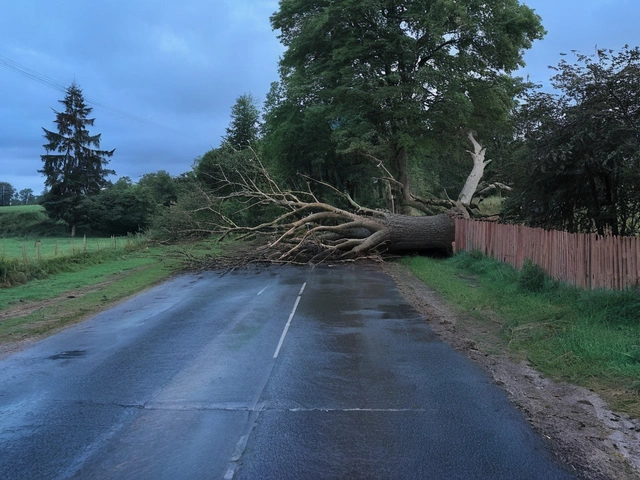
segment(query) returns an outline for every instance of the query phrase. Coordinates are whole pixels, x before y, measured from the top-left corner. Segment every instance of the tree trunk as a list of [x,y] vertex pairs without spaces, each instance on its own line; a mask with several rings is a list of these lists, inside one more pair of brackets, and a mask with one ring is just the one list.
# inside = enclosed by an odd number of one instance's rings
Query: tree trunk
[[75,238],[76,232],[76,226],[77,225],[73,224],[71,226],[71,237],[74,238]]
[[389,215],[386,220],[388,251],[393,252],[400,252],[434,250],[450,250],[455,239],[455,221],[449,216],[445,214],[431,216],[421,216]]
[[472,132],[469,132],[468,137],[474,147],[474,151],[467,151],[471,154],[473,161],[473,168],[467,179],[463,188],[458,197],[458,201],[464,205],[470,205],[472,198],[476,191],[479,183],[483,175],[485,167],[491,162],[484,160],[486,151],[475,139]]

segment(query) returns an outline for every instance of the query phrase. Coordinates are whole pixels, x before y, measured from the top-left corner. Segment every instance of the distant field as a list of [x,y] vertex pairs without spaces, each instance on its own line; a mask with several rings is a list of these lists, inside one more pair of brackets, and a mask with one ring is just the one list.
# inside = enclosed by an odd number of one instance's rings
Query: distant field
[[19,205],[17,206],[0,206],[0,214],[4,213],[19,212],[33,212],[44,211],[44,208],[40,205]]
[[38,243],[40,243],[40,259],[47,259],[62,256],[66,256],[84,251],[91,252],[107,249],[121,249],[131,242],[141,241],[143,237],[89,238],[77,237],[73,239],[69,237],[46,237],[36,240],[26,240],[14,238],[0,238],[0,259],[23,259],[25,254],[29,262],[38,261]]
[[26,206],[20,206],[0,207],[0,237],[8,238],[13,237],[36,239],[43,237],[60,237],[65,235],[67,229],[63,223],[58,223],[51,219],[47,216],[43,207],[39,205],[28,205]]

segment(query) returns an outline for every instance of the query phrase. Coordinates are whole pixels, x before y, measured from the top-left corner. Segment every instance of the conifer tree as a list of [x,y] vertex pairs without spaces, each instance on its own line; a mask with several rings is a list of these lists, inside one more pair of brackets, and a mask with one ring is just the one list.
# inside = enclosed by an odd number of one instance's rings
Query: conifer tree
[[260,112],[252,95],[248,94],[244,94],[239,97],[232,108],[230,125],[226,130],[226,134],[223,138],[223,143],[232,147],[238,150],[243,150],[254,144],[258,140],[260,128],[259,124],[260,118]]
[[46,176],[45,183],[48,191],[43,200],[43,204],[49,216],[57,220],[64,220],[70,227],[72,236],[75,235],[76,227],[83,215],[81,203],[84,197],[97,194],[108,183],[107,176],[116,172],[105,167],[116,150],[100,150],[101,134],[91,135],[86,127],[94,125],[94,118],[87,118],[93,110],[85,104],[81,88],[74,82],[67,88],[65,98],[59,101],[65,108],[60,112],[54,110],[56,117],[57,133],[43,128],[47,142],[44,146],[46,154],[41,156],[44,166],[39,172]]

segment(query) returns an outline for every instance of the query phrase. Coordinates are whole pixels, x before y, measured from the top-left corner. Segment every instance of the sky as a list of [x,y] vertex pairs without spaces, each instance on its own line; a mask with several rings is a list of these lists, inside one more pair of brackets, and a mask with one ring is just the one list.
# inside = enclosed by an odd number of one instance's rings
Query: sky
[[[89,132],[102,134],[101,148],[116,151],[109,165],[117,177],[128,176],[135,182],[144,174],[164,170],[175,176],[188,171],[197,157],[218,146],[230,119],[231,108],[240,95],[251,94],[262,103],[272,82],[278,80],[278,61],[284,50],[270,24],[268,17],[278,9],[278,0],[3,0],[0,12],[0,182],[9,182],[18,190],[31,187],[37,195],[44,188],[44,178],[36,171],[42,167],[41,155],[45,153],[42,127],[55,131],[53,109],[60,110],[65,87],[75,81],[82,89],[96,122]],[[524,54],[526,66],[516,74],[547,86],[552,72],[547,68],[563,58],[571,61],[571,49],[590,54],[596,47],[620,50],[625,44],[640,45],[640,2],[636,0],[520,0],[541,15],[547,35]]]

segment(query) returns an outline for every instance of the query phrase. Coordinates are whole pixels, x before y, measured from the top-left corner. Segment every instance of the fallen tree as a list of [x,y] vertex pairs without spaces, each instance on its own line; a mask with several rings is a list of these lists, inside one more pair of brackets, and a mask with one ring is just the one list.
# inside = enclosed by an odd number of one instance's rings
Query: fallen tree
[[[377,258],[383,253],[397,253],[435,250],[450,251],[455,237],[455,216],[469,217],[471,195],[468,186],[463,191],[465,202],[448,199],[423,199],[412,196],[412,206],[422,206],[424,210],[439,209],[441,213],[417,216],[405,215],[361,206],[347,194],[339,191],[330,185],[304,176],[307,186],[306,190],[289,190],[281,188],[255,154],[248,166],[230,169],[221,165],[207,183],[216,187],[210,191],[201,187],[202,204],[190,212],[192,218],[208,219],[195,221],[194,231],[209,234],[217,234],[222,239],[232,236],[239,239],[260,237],[263,243],[252,250],[251,261],[298,263],[315,263],[327,260],[350,260],[361,257]],[[238,214],[251,211],[269,211],[269,218],[257,224],[244,224],[237,220]],[[482,173],[478,174],[479,151],[483,150],[481,164],[485,165],[484,151],[470,134],[474,149],[471,153],[475,167],[472,173],[475,189]],[[328,189],[339,201],[332,204],[320,200],[313,191],[318,188]],[[225,205],[234,204],[233,214],[226,213]],[[387,179],[391,188],[397,188],[392,179]]]

